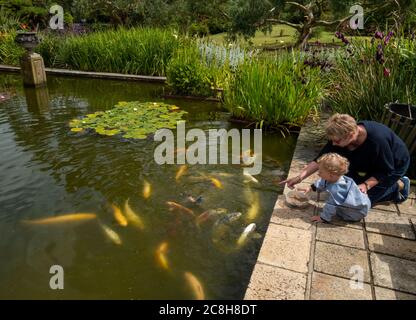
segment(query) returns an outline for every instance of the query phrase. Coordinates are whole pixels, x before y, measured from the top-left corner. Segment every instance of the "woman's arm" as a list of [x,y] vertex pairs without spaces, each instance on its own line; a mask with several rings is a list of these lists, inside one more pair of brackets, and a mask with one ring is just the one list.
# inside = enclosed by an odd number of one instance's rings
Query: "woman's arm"
[[317,162],[313,161],[307,165],[298,176],[294,177],[290,179],[287,179],[279,183],[281,185],[287,184],[287,186],[291,189],[293,189],[296,184],[298,184],[311,175],[316,172],[319,168],[319,166]]

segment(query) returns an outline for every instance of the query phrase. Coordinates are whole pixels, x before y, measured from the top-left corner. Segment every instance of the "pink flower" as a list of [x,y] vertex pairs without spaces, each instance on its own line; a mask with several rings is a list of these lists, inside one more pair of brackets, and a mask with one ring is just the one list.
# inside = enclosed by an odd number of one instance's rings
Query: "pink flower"
[[385,67],[384,70],[384,77],[388,78],[389,76],[390,78],[391,73],[390,69]]

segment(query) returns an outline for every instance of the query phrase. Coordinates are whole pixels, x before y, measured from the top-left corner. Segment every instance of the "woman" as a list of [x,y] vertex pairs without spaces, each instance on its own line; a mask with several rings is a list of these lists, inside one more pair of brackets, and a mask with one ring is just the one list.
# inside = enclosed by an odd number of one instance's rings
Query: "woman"
[[337,153],[349,160],[350,166],[347,176],[353,178],[362,192],[368,194],[373,207],[376,203],[388,201],[400,203],[407,199],[410,187],[410,180],[405,175],[410,164],[410,157],[409,152],[404,142],[390,129],[384,125],[373,121],[362,121],[357,124],[354,118],[346,114],[335,114],[329,120],[326,126],[326,133],[329,140],[328,144],[322,149],[320,153],[298,176],[281,182],[292,189],[298,184],[318,170],[317,159],[325,153]]

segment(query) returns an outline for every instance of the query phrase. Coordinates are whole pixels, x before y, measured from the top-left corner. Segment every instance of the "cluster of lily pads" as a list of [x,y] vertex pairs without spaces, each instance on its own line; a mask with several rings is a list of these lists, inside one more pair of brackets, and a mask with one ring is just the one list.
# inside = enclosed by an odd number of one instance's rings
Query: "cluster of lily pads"
[[135,101],[130,102],[120,102],[112,109],[105,111],[100,111],[87,115],[81,119],[75,119],[71,120],[69,125],[72,132],[81,132],[88,129],[93,130],[100,135],[111,136],[119,134],[124,138],[145,139],[149,134],[153,133],[162,128],[175,129],[178,121],[181,121],[183,117],[187,112],[180,110],[178,106],[155,102],[148,102],[144,103]]

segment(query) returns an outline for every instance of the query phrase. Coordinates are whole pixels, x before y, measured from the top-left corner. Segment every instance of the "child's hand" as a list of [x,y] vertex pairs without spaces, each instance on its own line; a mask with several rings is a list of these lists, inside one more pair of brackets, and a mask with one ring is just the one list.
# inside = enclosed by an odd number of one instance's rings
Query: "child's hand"
[[297,190],[304,193],[306,195],[312,192],[312,188],[310,187],[306,187],[308,188],[298,188]]
[[311,218],[312,222],[315,222],[322,223],[323,221],[320,216],[314,216]]

